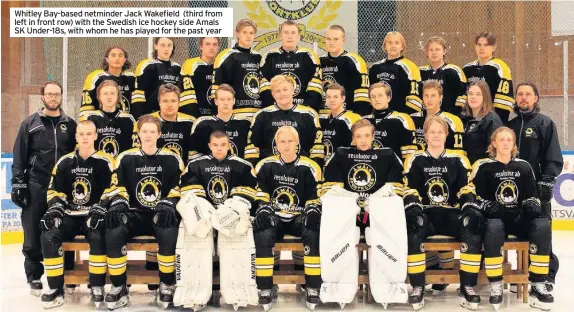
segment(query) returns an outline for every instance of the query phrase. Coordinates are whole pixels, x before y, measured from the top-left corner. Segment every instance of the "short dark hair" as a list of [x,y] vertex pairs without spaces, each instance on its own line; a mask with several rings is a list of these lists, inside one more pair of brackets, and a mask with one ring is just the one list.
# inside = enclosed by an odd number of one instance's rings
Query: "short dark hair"
[[339,90],[341,94],[342,97],[346,96],[346,92],[344,87],[341,85],[337,83],[332,83],[328,85],[325,91],[325,96],[328,90]]
[[[171,52],[170,58],[170,60],[173,56],[176,50],[176,46],[174,41],[172,38],[164,37],[156,37],[153,42],[155,46],[156,45],[157,45],[160,39],[165,38],[171,41],[173,45],[172,54]],[[158,53],[156,49],[154,47],[154,50],[152,54],[152,56],[155,60],[158,56]]]
[[482,38],[483,38],[487,39],[487,43],[491,46],[496,45],[496,38],[494,34],[489,32],[481,32],[475,36],[475,40],[474,43],[477,44],[479,39]]
[[229,142],[230,139],[229,136],[226,132],[219,130],[215,130],[210,134],[209,141],[210,142],[215,138],[227,138]]
[[147,123],[151,123],[157,126],[158,132],[161,132],[161,122],[158,118],[151,115],[151,114],[141,116],[137,121],[138,134],[140,130],[141,130],[143,125]]
[[175,93],[179,96],[181,92],[180,93],[180,89],[175,85],[170,83],[168,83],[160,86],[158,90],[158,101],[159,101],[161,96],[167,93]]
[[59,87],[62,93],[63,93],[63,88],[61,84],[59,82],[51,80],[51,81],[46,82],[44,86],[42,86],[40,92],[41,90],[41,95],[44,95],[44,91],[46,86],[51,85],[55,85]]
[[[536,112],[540,112],[540,106],[539,102],[540,98],[539,91],[537,87],[534,83],[530,82],[523,82],[519,84],[518,84],[516,88],[515,95],[517,94],[518,89],[522,86],[528,86],[532,88],[534,93],[538,98],[538,100],[535,104],[534,107],[534,111]],[[514,110],[517,114],[519,111],[518,102],[514,106]]]
[[123,52],[126,59],[125,63],[122,67],[122,71],[126,70],[130,68],[131,68],[131,63],[128,58],[128,54],[127,51],[123,48],[119,46],[111,46],[106,50],[102,64],[102,67],[106,72],[109,68],[109,64],[106,58],[108,58],[110,52],[114,49],[119,49]]

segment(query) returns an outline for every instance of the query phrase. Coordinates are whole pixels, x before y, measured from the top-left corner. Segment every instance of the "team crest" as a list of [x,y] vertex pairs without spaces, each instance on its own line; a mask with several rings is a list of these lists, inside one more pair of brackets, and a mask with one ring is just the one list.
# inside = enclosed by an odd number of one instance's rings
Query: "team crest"
[[298,76],[293,73],[289,72],[286,72],[282,74],[287,77],[292,83],[294,87],[294,91],[293,95],[294,97],[298,95],[300,93],[301,89],[301,83],[299,78],[298,77]]
[[460,251],[463,252],[467,252],[468,250],[468,245],[466,243],[462,243],[461,246]]
[[137,195],[136,195],[138,202],[142,205],[146,207],[153,208],[157,205],[161,197],[161,182],[155,177],[151,176],[143,179],[137,184],[136,189]]
[[536,137],[536,133],[535,133],[533,128],[527,128],[525,131],[525,136],[528,137]]
[[421,252],[425,252],[424,243],[421,243],[420,246],[420,250]]
[[59,256],[63,256],[63,252],[64,254],[63,249],[63,248],[61,245],[58,249],[58,254]]
[[376,139],[374,140],[373,141],[372,147],[375,148],[383,148],[383,145],[381,141]]
[[518,189],[514,181],[508,180],[501,183],[498,187],[496,193],[498,203],[509,204],[517,204],[518,200]]
[[[331,75],[326,75],[322,77],[324,82],[323,85],[323,101],[326,101],[326,92],[330,84],[336,83],[336,82],[335,78]],[[328,108],[326,104],[325,103],[325,107]]]
[[331,156],[334,152],[332,143],[327,139],[328,140],[324,140],[323,142],[325,149],[325,159],[328,160],[329,160]]
[[74,180],[72,194],[73,199],[73,203],[77,205],[83,205],[87,203],[90,199],[91,185],[89,181],[83,177],[78,177]]
[[228,194],[228,186],[225,180],[222,176],[217,175],[210,179],[208,183],[208,190],[210,197],[213,201],[214,204],[223,204],[227,198]]
[[304,248],[304,255],[307,256],[310,254],[310,247],[307,245],[305,245]]
[[238,149],[235,143],[230,140],[230,146],[229,148],[231,155],[235,156],[240,157]]
[[127,245],[123,245],[121,249],[121,253],[124,255],[127,255]]
[[174,142],[170,142],[163,145],[165,146],[163,147],[168,149],[177,155],[181,157],[182,157],[182,148],[178,143]]
[[215,106],[211,97],[212,89],[212,85],[210,85],[207,90],[206,93],[206,97],[208,104],[212,107],[214,107]]
[[427,195],[429,199],[431,205],[440,206],[446,205],[449,197],[449,193],[448,186],[442,178],[438,177],[430,178],[426,183],[428,192]]
[[353,166],[350,170],[348,174],[348,181],[351,188],[355,191],[367,191],[371,189],[374,185],[376,181],[376,173],[374,169],[368,164],[359,163]]
[[66,133],[67,131],[67,125],[63,123],[61,125],[60,123],[60,128],[62,132]]
[[537,248],[536,244],[531,243],[529,247],[529,250],[531,254],[536,254],[537,252]]
[[119,152],[118,142],[117,142],[115,137],[113,136],[107,136],[102,139],[99,144],[98,149],[104,152],[113,157],[117,156]]
[[130,107],[129,108],[129,103],[130,103],[126,96],[125,96],[123,92],[121,95],[120,108],[120,110],[125,113],[129,113]]
[[259,97],[260,88],[259,81],[259,77],[257,73],[255,72],[249,72],[244,78],[243,84],[244,90],[249,97],[253,99],[258,99]]
[[299,207],[299,199],[294,189],[290,187],[286,186],[281,186],[274,191],[272,196],[273,200],[273,206],[283,212],[288,212],[292,213],[297,212],[297,208]]

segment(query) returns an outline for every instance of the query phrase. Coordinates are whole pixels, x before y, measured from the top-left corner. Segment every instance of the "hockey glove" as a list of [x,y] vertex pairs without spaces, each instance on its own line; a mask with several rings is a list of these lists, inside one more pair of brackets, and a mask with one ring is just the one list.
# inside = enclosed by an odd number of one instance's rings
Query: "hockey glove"
[[537,186],[538,184],[538,189],[539,197],[542,202],[546,203],[550,202],[553,196],[553,191],[555,183],[552,179],[552,181],[548,181],[541,180],[543,181],[538,181]]
[[275,213],[271,206],[267,205],[262,205],[257,209],[256,213],[255,218],[252,223],[254,231],[263,231],[263,230],[275,227],[276,222],[276,218]]
[[155,209],[154,222],[158,227],[163,228],[177,228],[179,220],[178,219],[175,206],[172,201],[166,200],[160,200],[158,204],[156,205]]
[[95,230],[99,228],[97,227],[103,226],[106,213],[106,208],[102,205],[98,203],[93,205],[90,209],[88,213],[87,225],[89,229]]
[[537,199],[533,198],[528,198],[522,202],[521,208],[522,212],[527,218],[531,220],[533,219],[545,217],[544,209],[542,207],[540,203]]
[[48,231],[55,228],[58,228],[62,222],[64,215],[64,207],[62,203],[56,203],[49,208],[44,215],[40,221],[40,228],[44,231]]
[[461,209],[461,213],[462,223],[464,227],[468,229],[470,233],[477,235],[482,235],[484,227],[485,220],[483,214],[481,210],[481,206],[474,202],[468,202],[463,205]]
[[123,224],[127,224],[128,219],[127,215],[129,208],[129,203],[125,198],[122,198],[111,201],[110,207],[105,216],[104,221],[106,228],[112,229],[118,227]]
[[23,209],[27,208],[29,201],[29,192],[27,183],[21,178],[15,178],[12,182],[12,186],[11,199],[14,203],[14,204]]
[[322,213],[320,208],[316,205],[308,205],[304,210],[304,224],[307,229],[314,230],[318,230],[320,226],[321,215]]
[[500,219],[504,217],[504,207],[501,205],[496,201],[487,200],[483,200],[481,204],[480,205],[481,209],[483,212],[484,217],[490,219]]
[[413,202],[406,205],[405,208],[405,216],[408,228],[410,227],[413,231],[417,231],[424,230],[426,226],[426,218],[421,204],[417,202]]

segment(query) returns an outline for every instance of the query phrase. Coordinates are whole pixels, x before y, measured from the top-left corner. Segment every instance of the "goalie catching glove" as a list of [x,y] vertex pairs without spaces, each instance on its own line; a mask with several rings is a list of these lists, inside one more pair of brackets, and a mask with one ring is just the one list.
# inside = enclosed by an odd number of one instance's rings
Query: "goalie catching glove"
[[238,196],[231,197],[233,198],[228,198],[221,207],[214,212],[212,219],[213,227],[225,235],[229,237],[244,235],[250,227],[250,218],[249,214],[251,205],[247,200]]

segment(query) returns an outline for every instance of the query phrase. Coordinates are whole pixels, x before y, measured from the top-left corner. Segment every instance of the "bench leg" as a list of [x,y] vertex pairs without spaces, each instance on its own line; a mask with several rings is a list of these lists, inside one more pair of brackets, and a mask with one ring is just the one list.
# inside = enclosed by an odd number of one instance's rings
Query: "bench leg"
[[528,284],[523,284],[523,303],[528,303]]
[[522,292],[523,284],[517,284],[517,299],[521,299],[522,297]]

